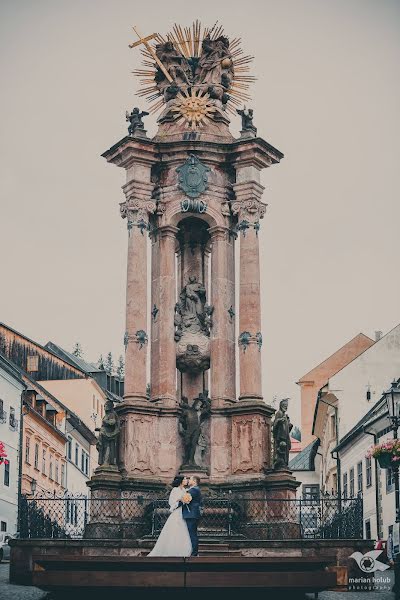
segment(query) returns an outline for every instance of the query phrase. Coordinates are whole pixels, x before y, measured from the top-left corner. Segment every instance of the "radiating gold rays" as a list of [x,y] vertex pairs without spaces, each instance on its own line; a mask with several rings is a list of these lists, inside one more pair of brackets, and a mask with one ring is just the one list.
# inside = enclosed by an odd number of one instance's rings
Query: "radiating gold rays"
[[203,126],[207,123],[216,110],[216,106],[210,102],[210,97],[208,93],[203,93],[199,90],[195,90],[193,86],[189,92],[180,92],[176,98],[174,106],[171,111],[177,113],[177,122],[180,123],[185,122],[187,127],[193,130]]
[[[160,91],[155,84],[154,77],[157,71],[157,64],[154,58],[156,44],[164,43],[168,41],[173,42],[174,46],[188,59],[198,59],[202,52],[202,43],[205,37],[209,36],[211,40],[215,40],[225,33],[222,26],[215,23],[211,28],[207,27],[203,28],[199,20],[195,20],[191,26],[185,27],[175,24],[170,32],[163,36],[159,34],[154,34],[154,42],[151,42],[152,49],[148,50],[148,44],[140,50],[143,58],[142,62],[143,68],[135,69],[132,73],[139,77],[140,88],[136,95],[146,98],[151,104],[149,109],[152,114],[161,109],[164,103],[164,99]],[[236,114],[236,108],[251,99],[247,91],[256,78],[250,74],[250,66],[254,57],[245,55],[241,47],[241,38],[237,37],[230,40],[229,49],[232,57],[233,69],[233,77],[227,93],[229,98],[225,108],[232,114]],[[182,103],[182,98],[196,98],[187,102],[187,107],[192,103],[200,102],[198,92],[190,93],[183,89],[178,96]],[[196,90],[196,85],[192,89]],[[205,94],[200,97],[205,98]]]

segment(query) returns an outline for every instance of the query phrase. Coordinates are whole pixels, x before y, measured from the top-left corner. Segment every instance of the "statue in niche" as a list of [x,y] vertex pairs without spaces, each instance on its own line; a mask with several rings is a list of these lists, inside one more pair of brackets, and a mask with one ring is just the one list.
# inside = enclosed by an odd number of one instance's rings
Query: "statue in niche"
[[[182,412],[179,422],[179,432],[183,439],[184,452],[183,463],[186,467],[190,466],[197,467],[194,457],[198,446],[201,433],[201,424],[211,415],[211,402],[208,396],[208,391],[206,390],[193,400],[192,405],[190,405],[187,397],[183,396],[180,405]],[[206,449],[203,441],[202,453],[205,453]]]
[[242,124],[242,130],[241,128],[242,133],[251,131],[255,136],[257,133],[257,129],[253,123],[253,109],[246,109],[245,105],[243,109],[236,109],[236,112],[241,116]]
[[96,429],[99,433],[98,439],[96,445],[99,455],[98,461],[100,466],[113,466],[117,465],[118,453],[118,442],[121,430],[119,417],[114,408],[114,404],[111,400],[107,400],[105,404],[105,414],[103,418],[101,427]]
[[206,315],[205,309],[206,301],[206,290],[203,284],[199,282],[196,276],[191,275],[187,284],[182,290],[180,294],[180,311],[182,319],[182,324],[184,327],[192,332],[206,331],[205,319]]
[[150,114],[145,111],[140,112],[140,109],[137,107],[135,107],[130,114],[127,110],[126,113],[126,119],[129,123],[128,130],[128,135],[134,135],[136,130],[144,130],[144,125],[142,121],[143,117],[144,117]]
[[273,435],[274,449],[273,470],[287,469],[289,462],[289,454],[291,446],[290,436],[290,432],[293,426],[290,421],[288,414],[287,416],[288,403],[288,399],[282,399],[279,405],[279,409],[275,414],[272,431]]

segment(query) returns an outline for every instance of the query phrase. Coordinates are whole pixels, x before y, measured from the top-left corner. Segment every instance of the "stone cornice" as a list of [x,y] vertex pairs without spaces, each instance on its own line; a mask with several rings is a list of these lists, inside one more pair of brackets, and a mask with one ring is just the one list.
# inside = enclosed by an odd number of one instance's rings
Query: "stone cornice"
[[170,165],[181,163],[190,152],[194,152],[199,158],[209,164],[219,165],[223,162],[235,166],[253,165],[261,169],[280,162],[284,155],[278,150],[261,138],[241,138],[232,142],[193,140],[158,141],[154,142],[149,139],[142,139],[126,136],[101,155],[108,161],[118,166],[127,168],[134,162],[150,164],[161,164],[166,163]]

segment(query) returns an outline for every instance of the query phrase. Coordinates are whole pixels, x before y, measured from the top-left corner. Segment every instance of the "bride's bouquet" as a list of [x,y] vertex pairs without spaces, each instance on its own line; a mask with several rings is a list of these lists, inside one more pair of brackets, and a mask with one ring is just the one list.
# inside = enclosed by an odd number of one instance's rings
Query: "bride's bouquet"
[[181,500],[186,506],[188,511],[190,512],[190,510],[188,504],[191,502],[192,498],[191,494],[190,493],[186,491],[182,497],[182,500]]

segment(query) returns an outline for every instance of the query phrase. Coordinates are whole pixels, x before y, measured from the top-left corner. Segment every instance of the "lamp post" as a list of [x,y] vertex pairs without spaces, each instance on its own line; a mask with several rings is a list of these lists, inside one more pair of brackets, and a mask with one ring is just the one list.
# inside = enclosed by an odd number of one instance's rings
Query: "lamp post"
[[[400,386],[398,381],[394,380],[389,390],[383,393],[387,403],[389,418],[391,422],[393,433],[393,438],[398,440],[398,429],[400,425]],[[399,485],[399,467],[398,462],[394,462],[392,467],[395,483],[396,523],[400,523],[400,508]],[[400,554],[398,553],[394,558],[394,565],[395,583],[393,588],[396,600],[400,600]]]
[[[398,429],[400,425],[400,386],[398,382],[394,380],[389,390],[383,393],[387,403],[389,418],[391,422],[393,433],[393,438],[398,440]],[[396,513],[395,523],[400,523],[400,508],[399,485],[399,466],[396,461],[391,468],[393,469],[395,481],[395,491]]]

